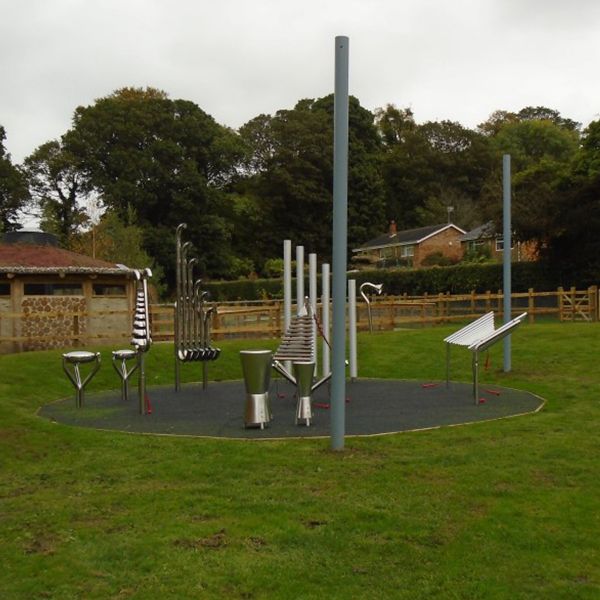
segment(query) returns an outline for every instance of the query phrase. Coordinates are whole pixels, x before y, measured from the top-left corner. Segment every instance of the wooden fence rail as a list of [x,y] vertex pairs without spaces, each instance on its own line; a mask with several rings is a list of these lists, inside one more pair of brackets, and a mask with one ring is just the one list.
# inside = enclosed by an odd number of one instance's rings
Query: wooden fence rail
[[[122,315],[124,323],[131,323],[131,315],[122,310],[86,311],[0,313],[0,347],[4,352],[26,349],[58,337],[61,345],[68,346],[103,343],[127,344],[131,335],[131,327],[118,331],[103,331],[99,329],[103,317]],[[374,330],[391,330],[404,327],[424,326],[470,320],[492,310],[501,316],[503,309],[503,295],[501,291],[489,292],[481,294],[425,294],[421,296],[381,296],[372,298],[371,310]],[[512,294],[513,316],[527,311],[530,324],[540,319],[555,319],[561,321],[581,321],[590,322],[600,320],[598,287],[594,286],[586,290],[564,289],[547,292],[535,292],[532,288],[528,292]],[[283,302],[278,300],[219,303],[218,313],[214,319],[211,333],[214,340],[233,338],[281,337],[283,332]],[[174,337],[174,310],[172,304],[156,304],[149,307],[154,341],[172,341]],[[59,336],[5,334],[22,330],[11,325],[20,321],[51,319],[60,318],[65,325]],[[357,323],[359,331],[368,330],[367,307],[359,297]],[[94,318],[95,330],[89,325]],[[322,314],[319,306],[318,317]]]

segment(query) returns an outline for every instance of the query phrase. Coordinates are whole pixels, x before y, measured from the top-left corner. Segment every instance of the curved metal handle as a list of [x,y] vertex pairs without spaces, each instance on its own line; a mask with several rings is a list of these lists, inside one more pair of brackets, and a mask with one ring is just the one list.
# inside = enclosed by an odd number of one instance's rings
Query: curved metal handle
[[371,303],[364,290],[364,288],[369,287],[374,289],[379,296],[382,292],[383,284],[376,284],[369,282],[364,282],[359,288],[361,296],[362,296],[366,303],[368,316],[369,328],[370,333],[373,333],[372,320],[371,307]]

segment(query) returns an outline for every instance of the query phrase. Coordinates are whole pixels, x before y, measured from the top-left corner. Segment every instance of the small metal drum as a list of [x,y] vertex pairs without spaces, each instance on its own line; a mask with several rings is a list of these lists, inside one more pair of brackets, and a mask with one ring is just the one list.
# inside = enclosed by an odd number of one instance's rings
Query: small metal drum
[[310,426],[310,422],[312,418],[311,395],[313,381],[315,368],[315,362],[301,361],[294,361],[292,367],[297,386],[297,402],[295,422],[297,426],[300,420],[304,421],[306,426]]
[[[83,406],[84,392],[85,387],[100,368],[100,352],[95,353],[87,351],[73,351],[62,355],[63,359],[62,363],[63,369],[65,373],[76,389],[76,405],[79,409]],[[94,366],[85,379],[82,379],[80,371],[80,365],[93,362]],[[72,373],[68,368],[68,365],[72,365],[73,369]]]
[[138,367],[138,362],[136,361],[135,365],[129,370],[126,361],[137,358],[138,353],[134,350],[130,349],[124,349],[120,350],[112,351],[112,363],[115,370],[118,374],[121,380],[122,399],[127,402],[128,398],[128,384],[130,376],[135,372]]
[[240,351],[240,355],[246,391],[245,419],[245,427],[254,427],[259,426],[262,430],[272,417],[269,400],[269,391],[271,369],[273,353],[269,350],[247,350]]

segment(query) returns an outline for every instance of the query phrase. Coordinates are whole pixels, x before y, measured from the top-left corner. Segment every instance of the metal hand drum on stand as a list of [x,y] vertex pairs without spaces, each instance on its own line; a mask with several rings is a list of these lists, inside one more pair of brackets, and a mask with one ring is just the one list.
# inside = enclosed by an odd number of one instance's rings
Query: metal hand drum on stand
[[262,429],[272,418],[269,397],[270,376],[273,353],[269,350],[249,350],[240,352],[240,356],[245,384],[246,394],[245,416],[244,418],[246,427],[258,426]]

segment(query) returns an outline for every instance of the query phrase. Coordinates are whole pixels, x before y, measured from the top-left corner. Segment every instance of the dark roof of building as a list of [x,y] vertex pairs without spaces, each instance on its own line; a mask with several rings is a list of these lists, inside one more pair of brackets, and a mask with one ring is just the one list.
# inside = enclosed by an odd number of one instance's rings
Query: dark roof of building
[[481,239],[488,239],[496,237],[496,229],[495,224],[491,221],[488,222],[473,229],[469,231],[459,239],[462,242],[475,241]]
[[6,232],[0,235],[0,243],[5,244],[17,244],[24,243],[43,246],[54,246],[58,247],[58,238],[53,234],[35,230],[25,230],[20,230]]
[[465,231],[453,224],[446,223],[400,231],[393,233],[388,232],[373,239],[352,250],[355,252],[363,250],[379,248],[390,246],[413,244],[419,243],[432,236],[448,228],[453,228],[464,235]]
[[131,270],[126,267],[48,245],[34,245],[27,243],[25,244],[0,244],[0,273],[55,273],[59,272],[70,273],[89,273],[108,274],[127,273]]

